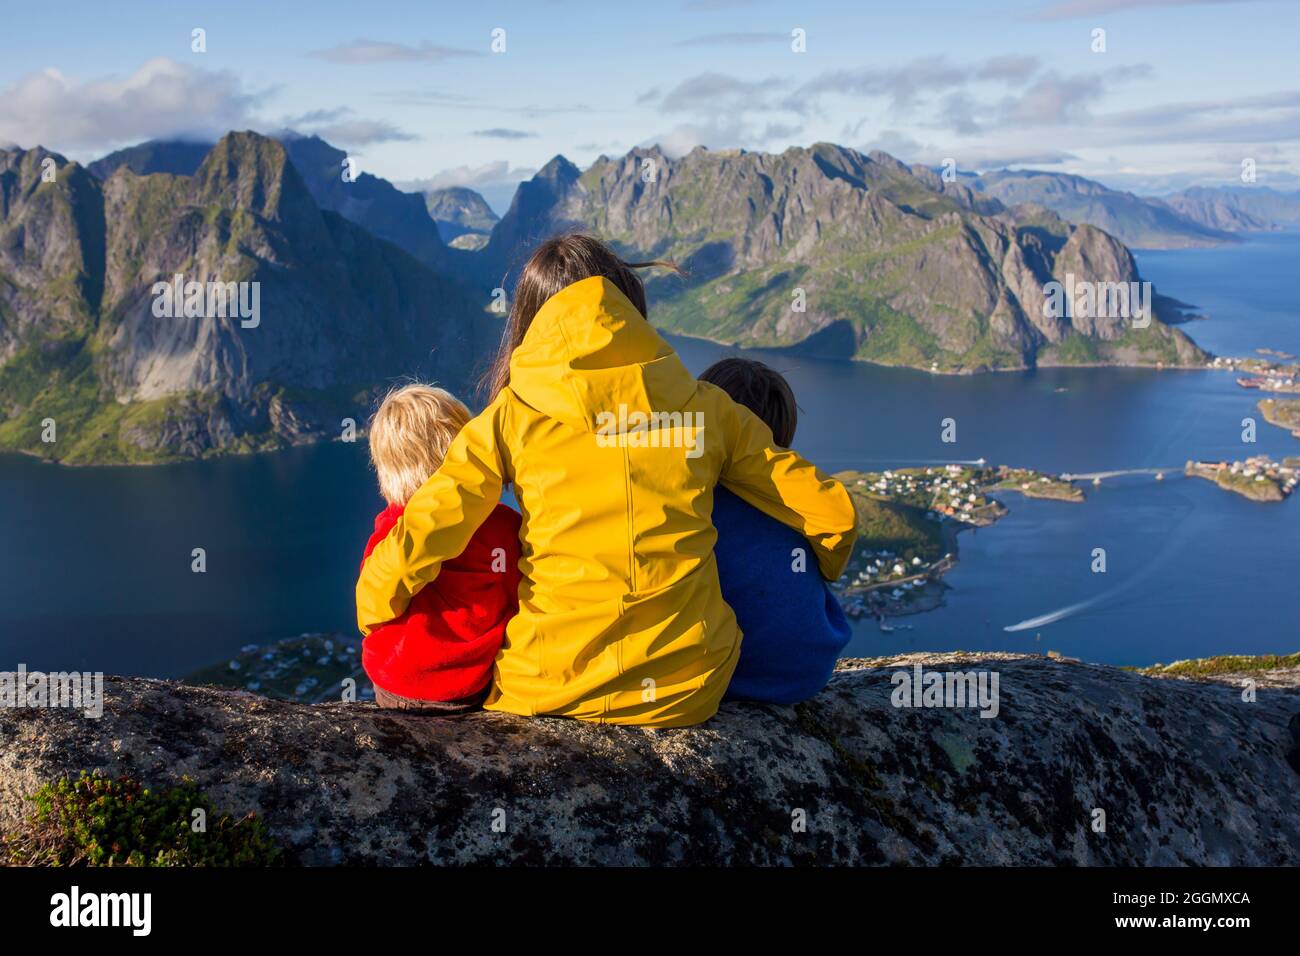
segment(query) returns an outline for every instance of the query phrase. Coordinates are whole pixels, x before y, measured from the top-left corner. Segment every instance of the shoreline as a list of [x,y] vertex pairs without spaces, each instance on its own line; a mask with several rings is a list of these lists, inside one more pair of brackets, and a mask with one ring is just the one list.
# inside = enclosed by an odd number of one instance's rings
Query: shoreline
[[[663,330],[656,327],[660,334],[738,351],[790,354],[795,357],[839,364],[855,364],[887,369],[909,371],[927,375],[960,378],[984,375],[1025,373],[1040,370],[1100,369],[1133,370],[1156,372],[1208,372],[1233,370],[1224,366],[1201,365],[1129,364],[1103,362],[1062,364],[1047,362],[1028,366],[957,370],[930,369],[920,366],[881,362],[854,357],[833,357],[793,352],[790,346],[743,346],[701,336]],[[296,449],[334,443],[344,443],[340,437],[330,434],[290,441],[278,447],[266,448],[247,448],[212,451],[196,457],[180,457],[149,461],[86,461],[71,462],[51,457],[29,448],[0,447],[0,455],[10,454],[31,459],[42,464],[72,468],[148,468],[184,465],[221,459],[278,454]],[[356,433],[358,438],[364,437],[365,429],[359,426]]]
[[1267,423],[1276,427],[1290,432],[1292,437],[1300,438],[1300,397],[1293,399],[1261,399],[1256,404]]
[[669,330],[654,326],[661,335],[701,342],[739,351],[778,353],[819,361],[865,365],[882,368],[910,370],[929,375],[961,377],[989,374],[1019,373],[1045,369],[1090,369],[1103,368],[1190,372],[1219,370],[1207,364],[1215,357],[1208,352],[1206,363],[1195,365],[1156,363],[1126,363],[1110,362],[1064,363],[1046,361],[1012,367],[965,369],[934,369],[918,365],[885,362],[853,356],[833,356],[798,352],[799,345],[784,346],[743,345],[699,335]]
[[[853,620],[874,616],[886,631],[885,618],[909,616],[940,608],[949,587],[943,579],[959,560],[958,538],[962,531],[992,526],[1012,512],[995,494],[1015,493],[1040,500],[1082,503],[1087,497],[1072,481],[1044,472],[1005,465],[947,465],[871,471],[846,470],[833,475],[847,487],[858,513],[860,541],[890,542],[891,548],[855,551],[845,575],[831,587]],[[934,554],[934,531],[938,536],[942,557],[923,560],[922,553]],[[884,520],[890,533],[873,533],[870,523]]]
[[[237,654],[179,677],[179,682],[194,686],[218,686],[266,697],[314,705],[343,698],[343,680],[354,679],[357,701],[373,699],[372,685],[360,665],[361,637],[348,637],[336,632],[312,632],[242,649]],[[1252,679],[1265,686],[1300,688],[1300,653],[1265,653],[1252,655],[1229,654],[1139,665],[1086,662],[1091,664],[1133,672],[1154,678],[1205,681],[1224,683]],[[1027,656],[1022,652],[999,651],[978,651],[971,654]],[[908,653],[958,654],[954,651],[917,651]],[[1036,656],[1061,659],[1055,652],[1046,651]],[[840,662],[853,662],[859,657],[841,657]]]

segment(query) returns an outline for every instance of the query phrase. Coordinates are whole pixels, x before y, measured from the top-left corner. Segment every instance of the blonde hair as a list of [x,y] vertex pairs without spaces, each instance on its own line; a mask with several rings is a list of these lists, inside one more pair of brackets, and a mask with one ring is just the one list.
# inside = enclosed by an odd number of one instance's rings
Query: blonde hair
[[371,421],[369,431],[369,447],[382,495],[389,504],[404,505],[421,485],[439,468],[453,439],[472,416],[465,405],[444,389],[420,383],[414,383],[393,389],[384,397]]

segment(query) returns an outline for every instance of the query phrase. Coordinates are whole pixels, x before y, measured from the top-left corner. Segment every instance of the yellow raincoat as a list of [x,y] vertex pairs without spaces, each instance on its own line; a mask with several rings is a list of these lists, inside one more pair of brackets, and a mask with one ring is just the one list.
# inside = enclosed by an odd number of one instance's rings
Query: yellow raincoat
[[358,623],[363,633],[403,612],[413,594],[436,578],[442,561],[458,556],[511,482],[522,513],[519,612],[509,623],[486,708],[527,715],[549,714],[610,723],[671,727],[702,723],[715,713],[738,659],[741,637],[733,612],[721,596],[714,558],[713,489],[718,481],[767,514],[806,535],[824,578],[838,578],[848,560],[855,535],[855,511],[847,491],[792,451],[774,447],[770,428],[719,388],[694,380],[670,347],[612,282],[596,276],[574,283],[545,302],[512,357],[509,386],[455,438],[440,469],[412,496],[400,520],[365,562],[356,590]]

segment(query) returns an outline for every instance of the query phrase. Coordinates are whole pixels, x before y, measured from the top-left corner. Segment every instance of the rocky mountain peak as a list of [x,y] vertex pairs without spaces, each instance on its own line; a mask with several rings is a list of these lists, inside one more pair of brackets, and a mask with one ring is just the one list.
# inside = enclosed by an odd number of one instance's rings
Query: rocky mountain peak
[[232,208],[246,209],[270,221],[279,221],[297,212],[304,205],[314,205],[303,179],[290,161],[284,144],[254,132],[231,132],[221,138],[208,153],[194,174],[194,194],[197,201]]

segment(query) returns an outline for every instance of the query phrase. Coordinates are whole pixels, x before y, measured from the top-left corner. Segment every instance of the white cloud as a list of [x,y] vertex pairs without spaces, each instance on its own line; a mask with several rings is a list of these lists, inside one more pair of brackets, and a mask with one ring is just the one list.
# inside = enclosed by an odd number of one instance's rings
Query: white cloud
[[861,151],[868,152],[875,150],[883,151],[905,162],[915,162],[931,148],[924,146],[912,137],[895,130],[883,130],[874,138],[861,147]]
[[749,46],[788,42],[790,38],[789,34],[777,32],[721,32],[702,35],[678,41],[675,45],[682,47],[705,46]]
[[507,140],[518,140],[532,138],[536,138],[538,134],[531,131],[510,128],[494,127],[495,128],[482,129],[473,131],[472,135],[482,138],[491,138]]
[[478,192],[498,215],[503,214],[510,204],[520,182],[530,178],[536,173],[537,169],[511,166],[508,161],[500,160],[476,166],[464,165],[440,171],[429,177],[395,183],[399,189],[414,192],[422,192],[458,186],[472,189]]
[[772,104],[766,101],[769,95],[788,86],[787,82],[776,77],[753,81],[743,80],[730,75],[713,72],[707,72],[694,75],[682,81],[663,96],[659,103],[661,112],[686,112],[704,115],[723,115],[745,110],[772,109]]
[[426,42],[416,45],[360,39],[327,49],[312,51],[308,56],[333,63],[347,65],[368,65],[378,63],[405,62],[428,62],[438,63],[453,59],[483,55],[477,51],[437,46]]
[[232,129],[246,128],[253,122],[251,115],[263,96],[244,91],[240,80],[232,71],[208,71],[186,66],[167,58],[149,60],[129,76],[80,81],[52,68],[29,74],[0,92],[0,137],[28,146],[42,145],[65,151],[99,150],[151,138],[211,140]]
[[416,135],[404,132],[393,124],[383,120],[352,119],[324,125],[312,129],[312,133],[332,143],[354,146],[362,146],[390,142],[414,141],[420,138]]
[[406,132],[387,120],[360,118],[350,107],[311,110],[305,113],[283,117],[279,123],[281,129],[296,135],[317,136],[334,145],[356,148],[391,142],[406,142],[420,140],[419,136]]
[[1035,15],[1036,19],[1054,20],[1063,19],[1070,19],[1114,13],[1118,13],[1141,8],[1165,8],[1210,5],[1220,5],[1250,2],[1252,0],[1057,0]]
[[534,175],[536,170],[531,168],[513,167],[505,159],[476,166],[463,165],[441,171],[429,177],[398,183],[399,188],[409,191],[424,191],[459,186],[481,189],[515,184]]
[[712,118],[696,123],[683,123],[641,141],[638,145],[644,147],[658,145],[668,157],[677,158],[700,146],[715,150],[741,147],[751,149],[780,148],[793,142],[802,132],[802,126],[771,121],[761,125],[746,121],[742,116]]

